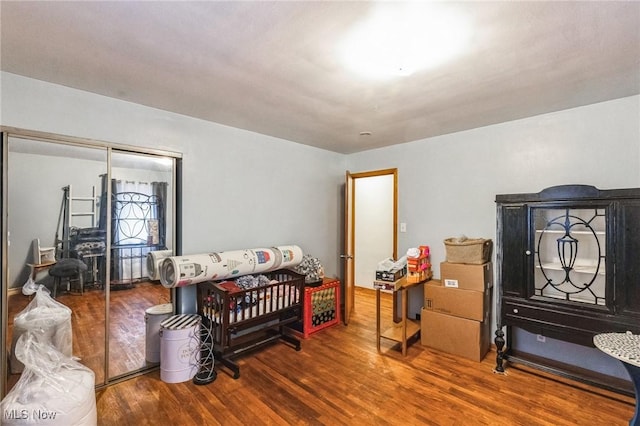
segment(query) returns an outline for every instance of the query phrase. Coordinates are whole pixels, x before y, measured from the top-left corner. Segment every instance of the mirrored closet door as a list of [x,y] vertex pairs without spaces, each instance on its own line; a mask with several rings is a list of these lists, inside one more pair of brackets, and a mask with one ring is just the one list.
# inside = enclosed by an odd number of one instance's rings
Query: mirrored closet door
[[96,386],[100,387],[159,365],[159,341],[148,336],[149,326],[159,328],[159,321],[173,311],[171,291],[160,284],[156,266],[164,257],[173,255],[176,239],[176,172],[179,154],[123,148],[106,143],[13,129],[3,133],[2,165],[3,169],[2,326],[3,387],[2,396],[12,388],[20,377],[23,367],[15,355],[18,338],[29,330],[30,324],[25,313],[30,311],[38,299],[38,292],[46,292],[50,300],[70,310],[70,315],[60,315],[61,352],[67,351],[95,373]]
[[[111,157],[111,279],[109,303],[109,378],[114,378],[159,362],[159,347],[156,340],[155,344],[145,337],[147,329],[159,327],[159,322],[168,316],[167,312],[172,311],[170,290],[159,284],[157,263],[173,253],[173,159],[166,157],[148,156],[113,150]],[[107,193],[103,183],[102,193]]]

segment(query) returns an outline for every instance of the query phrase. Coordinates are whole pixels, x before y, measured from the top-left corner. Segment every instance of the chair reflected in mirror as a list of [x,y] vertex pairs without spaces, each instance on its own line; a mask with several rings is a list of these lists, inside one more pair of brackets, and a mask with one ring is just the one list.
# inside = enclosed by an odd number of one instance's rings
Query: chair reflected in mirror
[[88,269],[86,264],[82,260],[74,258],[65,258],[57,261],[49,270],[49,275],[54,277],[53,290],[53,297],[56,298],[58,288],[63,281],[66,280],[67,287],[67,291],[71,291],[71,283],[73,282],[77,283],[77,291],[82,295],[84,288],[84,274]]

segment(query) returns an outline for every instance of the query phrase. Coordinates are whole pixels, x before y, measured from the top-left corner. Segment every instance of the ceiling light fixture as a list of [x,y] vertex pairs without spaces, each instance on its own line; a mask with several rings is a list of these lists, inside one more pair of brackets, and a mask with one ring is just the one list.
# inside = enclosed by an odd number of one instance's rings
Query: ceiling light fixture
[[469,38],[469,24],[462,14],[457,13],[453,8],[443,4],[412,2],[403,3],[389,2],[376,3],[376,7],[370,16],[355,26],[348,35],[342,47],[341,55],[349,68],[364,76],[375,79],[410,75],[417,71],[435,66],[444,62],[462,51]]

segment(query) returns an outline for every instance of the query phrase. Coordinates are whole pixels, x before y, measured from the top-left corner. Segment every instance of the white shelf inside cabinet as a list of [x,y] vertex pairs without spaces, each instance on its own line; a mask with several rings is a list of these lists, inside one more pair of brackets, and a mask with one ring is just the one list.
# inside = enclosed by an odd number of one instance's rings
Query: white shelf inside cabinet
[[[596,265],[574,265],[573,271],[577,273],[594,274],[596,273]],[[561,263],[545,262],[547,263],[537,264],[536,268],[540,269],[564,271]],[[605,267],[604,262],[597,271],[598,275],[605,275]]]
[[[569,234],[576,235],[592,235],[594,234],[598,236],[605,236],[607,232],[603,231],[593,231],[595,232],[587,231],[571,231],[571,233]],[[564,230],[539,230],[534,231],[538,234],[545,233],[563,235],[566,233]]]
[[[572,301],[574,302],[578,302],[590,305],[595,305],[604,306],[607,304],[603,298],[598,298],[598,301],[596,302],[589,298],[578,296],[580,295],[570,295],[568,300]],[[545,294],[541,295],[549,299],[563,300],[567,300],[564,296],[549,294]]]

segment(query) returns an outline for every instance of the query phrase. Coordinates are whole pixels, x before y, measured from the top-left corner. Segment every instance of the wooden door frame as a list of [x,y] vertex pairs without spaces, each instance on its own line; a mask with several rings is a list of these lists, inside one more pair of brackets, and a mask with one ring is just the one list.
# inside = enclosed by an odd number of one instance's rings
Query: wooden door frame
[[385,169],[355,173],[346,172],[345,183],[345,198],[344,202],[345,220],[344,252],[342,257],[345,262],[344,309],[343,321],[347,326],[350,319],[350,314],[354,307],[355,303],[354,281],[355,277],[355,261],[356,257],[355,248],[355,213],[356,209],[355,200],[355,180],[363,178],[391,175],[393,176],[393,258],[397,259],[397,252],[398,238],[397,234],[398,222],[398,172],[397,168]]

